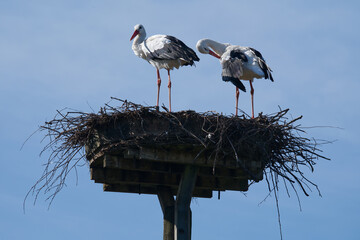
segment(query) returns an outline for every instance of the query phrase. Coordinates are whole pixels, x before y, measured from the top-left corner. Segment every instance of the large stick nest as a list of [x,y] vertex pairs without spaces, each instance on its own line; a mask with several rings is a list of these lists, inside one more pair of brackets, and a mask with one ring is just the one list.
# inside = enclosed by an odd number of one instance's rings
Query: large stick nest
[[[193,111],[169,112],[164,107],[164,111],[158,111],[153,107],[147,107],[118,99],[111,98],[121,103],[121,107],[112,107],[107,103],[97,114],[71,111],[58,111],[54,119],[44,124],[39,130],[48,132],[44,136],[50,140],[41,153],[50,150],[50,154],[41,178],[36,182],[29,192],[35,194],[35,202],[41,190],[46,193],[51,203],[55,196],[65,185],[65,179],[70,172],[86,162],[84,147],[90,145],[96,130],[113,125],[120,121],[124,122],[124,127],[138,131],[138,135],[130,131],[124,131],[120,138],[109,142],[107,149],[120,144],[130,146],[172,144],[190,144],[200,146],[199,155],[203,151],[211,150],[214,157],[214,169],[216,165],[216,158],[231,154],[238,160],[245,153],[252,151],[263,156],[264,175],[270,192],[278,189],[279,180],[283,178],[286,188],[288,184],[297,192],[298,186],[307,197],[308,191],[314,187],[319,191],[318,186],[305,176],[304,170],[314,171],[314,166],[318,158],[329,159],[322,155],[322,151],[318,148],[319,144],[315,139],[303,137],[306,133],[297,122],[301,117],[289,120],[286,116],[288,109],[269,115],[260,114],[255,119],[251,119],[244,115],[240,116],[227,116],[214,112],[197,113]],[[148,134],[144,119],[161,118],[169,123],[169,131],[164,132],[156,135]],[[255,175],[253,180],[257,181]]]

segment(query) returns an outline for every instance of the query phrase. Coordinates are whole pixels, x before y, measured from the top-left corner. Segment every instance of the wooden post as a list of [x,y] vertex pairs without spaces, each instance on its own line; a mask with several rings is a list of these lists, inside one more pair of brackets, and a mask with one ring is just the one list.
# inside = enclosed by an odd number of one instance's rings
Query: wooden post
[[174,240],[174,224],[175,206],[175,202],[171,189],[166,187],[160,187],[159,186],[157,195],[162,209],[164,222],[163,236],[163,240]]
[[198,171],[198,166],[188,165],[185,168],[183,175],[180,182],[176,199],[175,206],[175,240],[191,240],[191,219],[190,206],[192,195],[194,189]]

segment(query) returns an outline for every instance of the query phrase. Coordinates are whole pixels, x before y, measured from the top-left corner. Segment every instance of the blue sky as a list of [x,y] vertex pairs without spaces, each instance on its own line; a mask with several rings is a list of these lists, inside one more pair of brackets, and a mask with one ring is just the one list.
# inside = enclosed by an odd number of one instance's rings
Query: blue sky
[[[281,188],[280,207],[284,239],[358,239],[360,234],[360,201],[359,172],[360,167],[359,114],[359,44],[360,3],[355,1],[181,1],[176,4],[168,1],[33,1],[1,0],[0,5],[0,158],[2,165],[0,177],[0,239],[162,239],[162,213],[156,196],[102,192],[102,185],[92,183],[87,166],[78,169],[78,184],[74,173],[68,178],[67,187],[59,193],[49,211],[45,196],[41,196],[34,206],[30,197],[24,215],[22,204],[28,190],[40,176],[48,153],[38,157],[46,142],[41,142],[44,133],[34,135],[20,152],[21,145],[38,127],[55,115],[56,111],[66,107],[91,112],[110,100],[112,96],[147,105],[154,105],[156,100],[156,72],[152,66],[132,53],[130,39],[135,24],[143,23],[149,36],[158,33],[176,36],[194,49],[198,39],[206,38],[255,48],[260,51],[274,71],[275,83],[265,80],[255,80],[255,112],[274,113],[280,108],[290,108],[290,117],[304,116],[300,123],[304,126],[331,126],[339,128],[310,128],[307,136],[336,141],[332,144],[323,146],[324,154],[333,160],[329,162],[320,160],[312,174],[307,175],[321,188],[322,198],[315,191],[309,197],[301,196],[302,212],[294,194],[289,199]],[[246,195],[238,192],[224,192],[221,199],[196,199],[192,201],[193,219],[193,239],[280,239],[274,196],[259,204],[267,195],[266,183],[262,182],[252,186]],[[185,67],[172,72],[174,111],[189,109],[200,111],[214,110],[226,114],[233,114],[235,88],[229,83],[222,82],[220,64],[214,57],[199,54],[200,60],[196,67]],[[241,109],[250,114],[250,93],[241,93],[239,104]],[[167,106],[167,87],[163,83],[160,101]],[[166,83],[166,70],[160,72]]]

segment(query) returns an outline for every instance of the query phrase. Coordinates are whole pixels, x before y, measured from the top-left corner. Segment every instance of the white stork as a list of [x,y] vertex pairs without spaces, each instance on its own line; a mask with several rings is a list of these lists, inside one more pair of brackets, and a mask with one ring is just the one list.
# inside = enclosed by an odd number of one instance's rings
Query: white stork
[[148,61],[152,65],[156,68],[157,72],[157,84],[158,88],[157,95],[157,110],[159,106],[159,96],[161,81],[159,70],[163,68],[167,69],[168,73],[169,105],[169,111],[171,111],[171,85],[170,72],[174,67],[177,69],[181,66],[194,65],[194,61],[199,61],[199,58],[193,50],[187,46],[180,40],[172,36],[166,35],[154,35],[146,39],[146,32],[143,25],[139,24],[134,26],[134,32],[129,41],[134,40],[132,47],[134,54]]
[[209,54],[219,59],[222,66],[222,79],[227,82],[230,81],[236,86],[236,117],[238,114],[238,109],[239,87],[242,91],[246,92],[245,86],[243,84],[240,80],[248,80],[250,83],[251,91],[252,113],[252,118],[254,118],[254,101],[253,97],[254,93],[254,89],[252,83],[255,78],[265,78],[274,81],[271,73],[272,71],[270,67],[266,63],[261,53],[253,48],[234,45],[226,43],[221,43],[208,39],[202,39],[198,41],[196,46],[199,52],[205,54]]

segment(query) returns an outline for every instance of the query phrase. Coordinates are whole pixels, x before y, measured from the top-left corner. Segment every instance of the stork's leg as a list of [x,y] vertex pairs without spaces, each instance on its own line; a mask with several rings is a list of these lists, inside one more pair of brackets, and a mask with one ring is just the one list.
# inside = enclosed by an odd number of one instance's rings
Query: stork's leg
[[240,88],[236,87],[236,114],[234,115],[238,116],[238,105],[239,93],[239,89]]
[[157,103],[156,108],[158,112],[159,110],[159,95],[160,91],[161,81],[159,70],[158,68],[157,71],[157,84],[158,88],[157,95]]
[[251,79],[249,82],[250,82],[251,91],[250,94],[251,92],[251,96],[252,110],[252,118],[254,118],[254,90]]
[[168,81],[169,96],[169,110],[171,113],[171,80],[170,75],[170,71],[168,68],[168,77],[169,83]]

